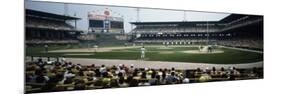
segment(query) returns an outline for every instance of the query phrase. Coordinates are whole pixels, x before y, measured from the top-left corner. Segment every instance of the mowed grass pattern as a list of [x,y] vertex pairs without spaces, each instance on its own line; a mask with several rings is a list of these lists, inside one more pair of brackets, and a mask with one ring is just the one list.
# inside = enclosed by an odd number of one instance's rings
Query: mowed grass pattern
[[[223,50],[224,52],[225,53],[207,54],[195,54],[183,53],[183,51],[192,50],[196,50],[199,48],[195,47],[170,47],[166,48],[162,46],[160,47],[146,47],[145,60],[150,61],[157,61],[178,62],[182,62],[201,63],[222,64],[235,64],[250,63],[254,62],[263,61],[263,54],[261,53],[250,52],[224,48],[218,48],[219,50]],[[112,59],[133,60],[139,60],[140,58],[140,48],[131,48],[125,49],[113,50],[110,52],[100,52],[96,53],[90,52],[75,52],[53,53],[44,53],[44,48],[42,47],[28,47],[26,50],[26,55],[29,56],[39,56],[60,57],[62,56],[76,58],[87,58],[108,59]],[[68,49],[70,48],[62,47],[49,47],[49,50]],[[80,54],[92,54],[90,55],[78,55]],[[163,53],[165,52],[169,52],[171,53],[163,54]],[[65,55],[67,54],[77,54],[75,55]]]

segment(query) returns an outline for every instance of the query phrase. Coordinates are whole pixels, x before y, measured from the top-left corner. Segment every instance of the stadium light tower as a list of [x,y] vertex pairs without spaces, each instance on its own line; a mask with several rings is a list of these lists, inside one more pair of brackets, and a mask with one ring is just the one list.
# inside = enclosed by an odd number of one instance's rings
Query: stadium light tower
[[64,15],[67,16],[68,16],[68,4],[66,2],[64,5]]
[[184,12],[183,21],[186,22],[187,21],[186,16],[186,11],[182,11]]
[[[137,18],[136,16],[136,22],[140,22],[140,17],[139,19],[140,15],[139,17],[140,8],[136,8],[137,16],[136,14]],[[134,36],[133,39],[135,39],[137,35],[137,31],[135,29],[133,33],[132,31],[132,36]],[[131,28],[133,27],[131,24]],[[134,29],[132,29],[132,30],[133,30]]]
[[[183,13],[184,11],[183,20],[185,23],[187,21],[186,16],[186,11],[184,9]],[[186,32],[186,28],[184,28],[184,32]]]
[[140,10],[140,8],[137,8],[136,10],[137,14],[137,18],[136,22],[140,22],[139,14]]
[[[77,20],[75,19],[75,29],[77,29]],[[75,11],[74,16],[75,17],[77,16]]]
[[208,20],[206,25],[207,29],[207,45],[209,45],[209,27]]

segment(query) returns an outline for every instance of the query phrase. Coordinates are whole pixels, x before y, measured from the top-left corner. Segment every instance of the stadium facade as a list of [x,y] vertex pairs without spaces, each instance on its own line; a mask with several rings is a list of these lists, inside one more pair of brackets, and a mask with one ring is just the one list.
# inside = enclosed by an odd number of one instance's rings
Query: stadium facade
[[263,49],[263,17],[259,16],[235,14],[232,14],[218,21],[195,21],[161,22],[130,22],[137,27],[132,30],[132,32],[134,35],[134,42],[143,43],[152,43],[175,44],[212,44],[228,46],[240,47],[244,48]]
[[[77,37],[82,31],[76,29],[76,21],[80,19],[80,18],[56,14],[40,11],[28,9],[26,9],[26,13],[25,17],[26,21],[25,27],[26,31],[25,37],[26,43],[27,45],[31,45],[50,44],[70,44],[77,43],[79,42],[77,38]],[[75,26],[72,25],[66,22],[74,22]]]

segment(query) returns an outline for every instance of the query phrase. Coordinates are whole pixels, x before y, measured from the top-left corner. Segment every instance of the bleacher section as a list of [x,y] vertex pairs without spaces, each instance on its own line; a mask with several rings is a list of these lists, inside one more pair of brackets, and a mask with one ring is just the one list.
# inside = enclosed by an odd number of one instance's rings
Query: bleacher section
[[26,9],[26,14],[25,18],[26,18],[25,22],[26,34],[25,32],[26,44],[29,45],[36,45],[55,44],[70,44],[77,43],[79,42],[77,38],[78,35],[80,35],[81,31],[76,29],[75,27],[66,22],[73,22],[77,20],[79,20],[79,18],[67,16],[56,14],[45,12],[34,10]]
[[130,22],[136,26],[131,32],[135,35],[134,42],[151,43],[157,43],[170,42],[179,43],[183,42],[184,44],[190,42],[193,44],[206,44],[206,42],[213,44],[217,44],[227,46],[245,48],[250,48],[261,50],[263,49],[263,17],[259,16],[231,14],[219,21],[211,21],[179,22]]
[[234,67],[224,68],[225,67],[217,68],[213,67],[212,69],[202,69],[198,68],[194,70],[193,69],[183,70],[172,68],[155,69],[149,68],[136,68],[132,65],[130,66],[126,66],[122,64],[110,66],[100,65],[102,66],[97,66],[94,64],[90,65],[72,64],[71,62],[59,61],[51,63],[47,63],[40,58],[39,57],[38,61],[28,62],[26,65],[26,72],[25,76],[26,86],[26,93],[47,92],[73,90],[99,89],[106,88],[131,87],[161,85],[191,83],[209,82],[216,81],[242,80],[249,79],[258,79],[263,78],[263,68],[249,68],[239,69]]
[[29,19],[31,20],[26,20],[26,26],[32,28],[45,28],[50,29],[48,28],[59,30],[74,30],[76,29],[72,26],[68,24],[63,21],[52,21],[48,20],[36,19]]
[[120,45],[118,46],[122,45],[122,46],[129,41],[131,37],[127,35],[123,34],[107,33],[88,33],[90,34],[81,35],[79,38],[79,39],[81,43],[85,43],[93,45],[106,46],[115,46]]
[[[217,32],[220,28],[224,27],[224,25],[216,23],[217,22],[207,22],[209,23],[203,22],[143,22],[139,23],[137,22],[133,22],[131,23],[137,25],[137,27],[136,28],[132,30],[132,32],[136,32],[141,34],[144,33],[155,33],[153,34],[162,33],[177,33],[192,32],[194,33],[207,32],[208,29],[208,32]],[[207,26],[208,24],[208,28],[207,30]]]

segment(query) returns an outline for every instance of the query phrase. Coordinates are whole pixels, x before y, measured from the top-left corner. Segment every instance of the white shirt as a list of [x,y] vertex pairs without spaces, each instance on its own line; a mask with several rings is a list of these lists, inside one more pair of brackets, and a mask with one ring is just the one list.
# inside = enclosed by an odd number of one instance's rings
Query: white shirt
[[107,71],[105,67],[102,67],[99,69],[101,73],[107,72]]
[[189,79],[187,78],[186,77],[183,81],[183,83],[189,83]]
[[65,79],[66,78],[73,77],[76,75],[71,73],[70,74],[67,70],[64,74]]
[[94,45],[94,48],[98,48],[98,46],[96,45]]
[[142,54],[145,53],[145,48],[141,48],[141,52]]
[[65,57],[61,58],[61,64],[65,64],[66,63],[66,59],[64,58]]

